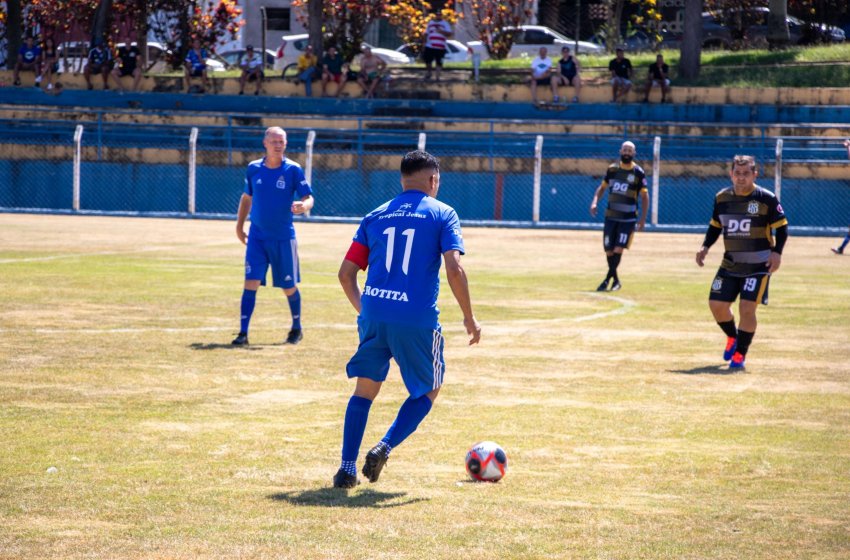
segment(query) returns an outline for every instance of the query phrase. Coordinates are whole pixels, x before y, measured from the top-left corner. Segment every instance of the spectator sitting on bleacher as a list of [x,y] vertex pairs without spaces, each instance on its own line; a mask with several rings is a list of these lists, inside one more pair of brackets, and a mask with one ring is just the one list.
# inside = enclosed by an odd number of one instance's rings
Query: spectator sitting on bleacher
[[53,81],[55,73],[58,71],[58,52],[53,38],[48,36],[45,40],[41,55],[41,67],[43,83],[46,83],[46,89],[49,91],[54,88]]
[[208,81],[206,60],[208,56],[206,49],[202,48],[200,39],[194,38],[192,44],[192,49],[188,52],[184,62],[184,76],[187,93],[190,91],[190,80],[194,77],[200,77],[202,80],[204,93],[208,88],[209,84]]
[[375,89],[382,79],[387,66],[385,62],[371,52],[371,47],[363,47],[363,53],[360,59],[360,69],[357,80],[363,89],[366,98],[373,98]]
[[299,57],[297,61],[297,71],[298,79],[304,83],[305,87],[305,93],[307,97],[312,97],[312,82],[316,73],[317,67],[318,59],[314,52],[312,45],[307,45],[303,53]]
[[616,48],[616,58],[612,59],[609,64],[609,71],[611,72],[612,96],[612,102],[616,102],[623,99],[630,89],[632,85],[631,79],[632,71],[632,66],[630,60],[624,57],[624,52],[622,48]]
[[669,67],[664,62],[663,55],[658,54],[655,63],[649,67],[648,81],[645,94],[644,102],[648,102],[651,89],[656,85],[660,87],[662,92],[661,103],[667,102],[667,96],[670,92]]
[[129,46],[127,45],[121,46],[118,50],[118,64],[113,68],[112,75],[114,80],[117,85],[119,90],[126,91],[120,79],[125,76],[133,76],[133,82],[132,91],[137,91],[142,77],[142,71],[139,65],[139,61],[141,54],[136,42],[132,42]]
[[13,74],[14,86],[21,86],[20,77],[20,71],[33,71],[36,76],[36,81],[35,85],[38,86],[40,81],[40,74],[41,48],[35,42],[33,36],[27,35],[25,39],[25,44],[19,49],[16,63]]
[[[581,88],[580,65],[579,61],[575,56],[571,55],[569,47],[565,46],[562,49],[562,57],[558,61],[557,75],[555,79],[556,86],[554,91],[557,93],[557,86],[573,86],[575,89],[575,93],[572,99],[573,104],[578,102]],[[559,96],[556,94],[553,99],[554,103],[559,101]]]
[[102,38],[96,38],[88,53],[87,62],[84,72],[84,76],[89,90],[93,90],[93,85],[91,81],[92,74],[101,74],[103,82],[103,90],[109,90],[108,79],[111,69],[112,55],[111,51],[105,46]]
[[553,62],[547,55],[548,51],[546,47],[539,48],[539,56],[532,60],[530,67],[530,76],[527,80],[530,82],[532,102],[536,105],[538,103],[537,90],[537,85],[548,85],[551,87],[553,98],[557,98],[557,88],[556,84],[557,77],[553,72]]
[[263,60],[254,50],[252,45],[246,46],[246,52],[242,57],[240,61],[240,67],[242,71],[240,77],[240,88],[239,95],[243,95],[246,82],[251,81],[256,81],[255,96],[259,94],[264,77],[263,66]]
[[326,96],[326,90],[328,82],[332,80],[338,85],[337,89],[336,96],[339,97],[347,80],[347,66],[344,62],[342,55],[337,50],[335,46],[330,46],[322,59],[322,96]]

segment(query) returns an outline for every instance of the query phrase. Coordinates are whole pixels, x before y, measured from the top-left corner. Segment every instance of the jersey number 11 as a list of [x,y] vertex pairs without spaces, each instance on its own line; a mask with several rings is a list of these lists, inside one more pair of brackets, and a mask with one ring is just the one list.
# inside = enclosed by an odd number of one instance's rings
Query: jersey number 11
[[[401,235],[406,237],[406,241],[402,263],[402,271],[406,276],[408,273],[409,263],[415,229],[410,228],[403,231]],[[393,259],[396,227],[389,227],[382,233],[388,237],[387,242],[385,265],[388,272],[390,273]]]

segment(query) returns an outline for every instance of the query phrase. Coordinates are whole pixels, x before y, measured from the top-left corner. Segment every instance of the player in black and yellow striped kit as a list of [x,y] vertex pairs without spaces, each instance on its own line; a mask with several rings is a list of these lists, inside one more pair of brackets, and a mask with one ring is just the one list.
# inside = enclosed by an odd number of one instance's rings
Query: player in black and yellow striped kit
[[[626,140],[622,145],[620,151],[620,162],[610,165],[603,180],[595,192],[590,207],[590,214],[595,217],[597,213],[597,203],[607,189],[608,197],[604,226],[603,245],[609,267],[606,277],[596,290],[603,291],[608,289],[609,281],[613,281],[610,288],[613,292],[622,288],[617,271],[624,249],[630,247],[636,225],[638,231],[644,231],[649,200],[646,182],[646,176],[642,168],[633,162],[636,151],[635,144]],[[638,220],[638,208],[641,212]]]
[[[768,286],[771,274],[777,271],[781,264],[781,255],[788,236],[787,220],[781,205],[774,194],[754,184],[757,174],[755,160],[752,156],[734,156],[731,175],[733,186],[717,193],[712,217],[702,246],[695,256],[697,263],[701,268],[710,248],[723,233],[725,250],[721,264],[711,286],[709,305],[716,321],[728,337],[723,360],[730,360],[729,368],[742,368],[757,325],[756,312],[758,304],[768,304]],[[739,324],[736,330],[731,305],[740,294]]]

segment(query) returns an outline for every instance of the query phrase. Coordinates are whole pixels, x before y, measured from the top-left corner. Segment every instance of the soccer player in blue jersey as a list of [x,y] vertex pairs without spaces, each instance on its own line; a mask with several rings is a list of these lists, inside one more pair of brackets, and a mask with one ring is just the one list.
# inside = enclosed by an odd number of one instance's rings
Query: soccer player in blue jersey
[[[768,305],[768,287],[771,275],[780,269],[782,252],[788,237],[788,222],[781,204],[774,194],[754,184],[757,174],[754,156],[744,155],[733,157],[731,177],[733,186],[716,193],[713,212],[702,246],[696,254],[696,263],[702,268],[710,247],[722,236],[725,250],[720,267],[712,283],[709,298],[709,307],[716,321],[728,338],[723,356],[728,361],[730,370],[745,368],[745,360],[757,326],[756,312],[759,304]],[[736,328],[731,306],[739,296],[739,324]]]
[[[245,261],[245,281],[241,304],[241,322],[239,335],[231,343],[235,345],[247,345],[249,325],[255,304],[257,291],[260,285],[265,285],[267,270],[271,265],[273,286],[282,288],[287,297],[292,316],[292,325],[286,339],[287,344],[296,344],[303,338],[301,322],[301,300],[297,285],[300,280],[300,271],[295,231],[292,218],[294,214],[303,214],[312,208],[314,201],[311,188],[307,182],[300,165],[284,156],[286,145],[286,133],[281,127],[271,127],[266,130],[263,142],[266,152],[265,157],[251,162],[247,168],[244,192],[241,198],[237,215],[236,234],[240,241],[247,246]],[[250,212],[251,222],[249,233],[245,235],[244,224]]]
[[[473,314],[466,274],[460,262],[464,249],[459,220],[454,209],[436,200],[440,184],[440,172],[438,160],[424,151],[413,151],[404,156],[400,165],[402,193],[373,211],[362,220],[338,274],[344,292],[358,314],[359,347],[345,368],[349,378],[356,378],[356,387],[347,407],[344,424],[341,467],[333,478],[333,487],[350,488],[358,484],[356,462],[371,406],[388,374],[390,358],[394,358],[410,396],[402,405],[395,420],[382,440],[367,453],[362,471],[371,483],[377,481],[391,451],[412,434],[431,409],[444,379],[443,338],[439,321],[437,303],[441,257],[445,261],[448,283],[461,310],[470,345],[480,341],[481,328]],[[357,281],[358,271],[368,269],[362,293]]]

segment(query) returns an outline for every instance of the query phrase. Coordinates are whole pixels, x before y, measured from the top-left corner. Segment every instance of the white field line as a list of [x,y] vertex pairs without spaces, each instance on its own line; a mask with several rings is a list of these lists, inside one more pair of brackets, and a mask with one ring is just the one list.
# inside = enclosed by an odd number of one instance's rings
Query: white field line
[[[152,332],[172,333],[195,332],[216,332],[237,331],[234,325],[227,326],[185,327],[133,327],[104,329],[88,328],[72,329],[52,328],[34,328],[31,332],[38,334],[134,334]],[[616,302],[622,304],[617,309],[576,317],[570,317],[547,319],[523,319],[517,320],[484,322],[483,326],[486,331],[488,325],[497,326],[521,326],[547,324],[562,322],[584,322],[611,316],[623,315],[637,306],[634,301],[619,297],[591,292],[584,295]],[[349,330],[356,327],[356,323],[353,318],[350,323],[337,323],[305,325],[306,329]],[[453,332],[461,332],[464,328],[459,325],[443,325],[443,330]],[[0,332],[13,332],[9,329],[0,329]]]
[[[123,251],[105,251],[85,253],[67,253],[63,254],[38,257],[31,257],[0,259],[0,264],[11,264],[31,262],[38,262],[89,257],[96,256],[123,255],[130,255],[138,253],[177,250],[186,246],[179,246],[160,246],[146,247]],[[209,242],[196,245],[196,246],[209,247],[234,244],[231,242],[226,242],[219,241],[215,242]]]

